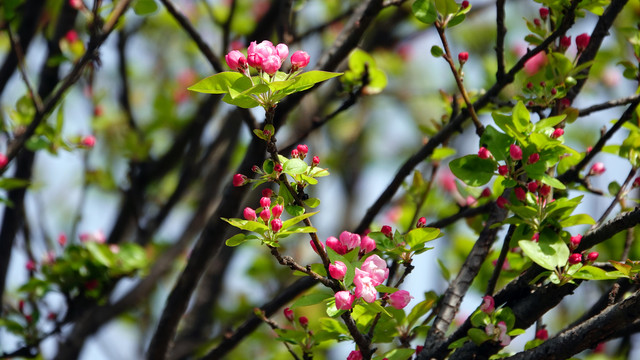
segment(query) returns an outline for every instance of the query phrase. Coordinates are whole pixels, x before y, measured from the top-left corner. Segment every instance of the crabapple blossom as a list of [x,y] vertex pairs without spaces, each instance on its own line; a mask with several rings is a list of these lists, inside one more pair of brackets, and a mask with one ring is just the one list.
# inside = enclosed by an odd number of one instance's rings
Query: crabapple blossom
[[525,202],[526,198],[526,192],[523,188],[519,187],[516,187],[514,190],[515,195],[518,200],[522,202]]
[[549,9],[543,7],[539,9],[539,13],[542,20],[546,20],[546,19],[549,14]]
[[528,164],[534,164],[538,162],[540,158],[540,155],[538,153],[534,153],[530,155],[528,159]]
[[91,135],[86,135],[88,136],[84,136],[81,141],[81,145],[88,148],[93,148],[95,145],[96,141],[95,136]]
[[371,255],[364,261],[361,267],[361,270],[367,272],[373,280],[376,286],[381,284],[387,279],[389,272],[386,261],[381,258],[377,255]]
[[521,160],[522,158],[522,150],[518,145],[512,144],[509,151],[510,155],[513,160]]
[[308,152],[308,146],[304,144],[299,144],[296,149],[297,149],[300,154],[302,154],[306,155]]
[[346,245],[345,245],[336,238],[332,236],[332,237],[327,238],[326,243],[327,247],[328,247],[337,253],[341,255],[343,255],[347,253],[347,249]]
[[417,222],[416,226],[417,228],[421,228],[426,227],[426,218],[424,217],[420,217]]
[[297,149],[293,149],[291,152],[291,157],[294,158],[298,158],[299,156],[299,151]]
[[314,156],[312,159],[312,164],[315,166],[319,165],[320,161],[320,158],[318,156]]
[[356,268],[355,273],[354,279],[355,289],[354,293],[355,297],[361,297],[365,301],[369,303],[374,302],[377,296],[377,290],[375,289],[376,283],[370,275],[370,273]]
[[230,69],[243,73],[247,67],[248,63],[246,58],[243,53],[237,50],[233,50],[225,56],[225,60]]
[[242,174],[235,174],[232,182],[233,186],[238,187],[243,185],[247,182],[248,178],[244,175]]
[[539,184],[535,181],[532,181],[527,184],[527,189],[531,192],[533,193],[537,191],[538,185]]
[[498,172],[501,176],[505,176],[507,175],[509,170],[508,169],[507,165],[502,165],[498,167]]
[[8,157],[4,154],[0,153],[0,168],[3,168],[7,165],[9,161]]
[[593,164],[589,172],[589,175],[599,175],[603,174],[606,170],[604,164],[601,162],[597,162]]
[[392,230],[391,226],[385,225],[383,226],[382,227],[380,231],[386,236],[389,237],[393,236],[392,235]]
[[339,261],[335,261],[335,263],[329,265],[329,272],[331,276],[332,277],[337,280],[343,280],[345,276],[347,271],[347,267],[343,262]]
[[491,157],[491,152],[485,147],[480,147],[479,151],[478,152],[478,156],[482,159],[487,159]]
[[259,217],[266,223],[269,219],[271,215],[269,210],[267,209],[265,209],[260,212]]
[[284,208],[283,205],[278,204],[274,206],[273,206],[271,210],[272,214],[274,218],[279,218],[283,212]]
[[460,52],[458,55],[458,59],[461,65],[464,64],[468,61],[469,56],[468,52]]
[[576,37],[575,41],[578,52],[582,52],[588,45],[590,41],[590,36],[586,33],[584,33],[577,36]]
[[282,228],[283,224],[282,220],[278,218],[274,219],[273,219],[270,224],[273,232],[277,232]]
[[578,263],[582,262],[582,255],[579,253],[574,253],[569,256],[568,263],[572,265],[578,264]]
[[339,291],[335,293],[335,300],[336,308],[339,310],[348,310],[352,308],[353,301],[355,300],[355,296],[348,291]]
[[360,247],[362,252],[365,254],[370,252],[376,249],[376,245],[375,240],[374,240],[366,235],[361,237]]
[[485,333],[490,336],[496,341],[500,341],[500,345],[505,346],[509,345],[511,338],[507,333],[507,329],[505,321],[501,321],[496,325],[491,323],[485,326]]
[[396,292],[395,292],[389,296],[389,304],[395,308],[398,309],[402,309],[407,306],[411,299],[413,298],[408,291],[404,290],[400,290]]
[[292,310],[288,307],[283,310],[283,313],[285,317],[288,321],[293,322],[295,318],[293,310]]
[[[315,253],[319,255],[319,253],[317,249],[314,241],[312,240],[310,240],[310,243],[312,248]],[[324,252],[325,248],[325,245],[320,240],[319,242]]]
[[246,220],[252,221],[256,220],[257,216],[255,210],[249,207],[246,207],[243,212],[243,215]]
[[360,246],[361,240],[360,236],[356,234],[351,233],[347,231],[343,231],[340,235],[339,237],[339,241],[346,247],[347,251],[348,252]]
[[284,62],[288,56],[289,52],[287,44],[279,43],[275,48],[277,56],[280,58],[281,62]]
[[551,136],[551,138],[557,139],[558,138],[564,134],[564,129],[560,128],[558,128],[554,130]]
[[581,241],[582,237],[582,235],[578,234],[579,235],[572,236],[570,239],[570,246],[574,249],[578,247]]
[[291,56],[291,60],[292,70],[293,72],[297,71],[297,70],[305,67],[309,64],[310,58],[310,57],[306,52],[302,51],[297,51]]
[[67,237],[65,233],[60,233],[58,237],[57,241],[60,246],[65,246],[67,242]]
[[549,195],[551,191],[551,187],[549,185],[545,184],[543,184],[539,189],[539,194],[544,197],[548,196]]
[[593,262],[598,259],[599,253],[594,251],[595,252],[590,252],[587,256],[587,260],[591,262]]
[[493,297],[489,295],[485,295],[483,298],[483,302],[480,308],[481,311],[487,313],[492,313],[495,309],[495,301]]
[[260,204],[263,209],[269,209],[269,208],[271,204],[271,199],[268,197],[262,197],[260,201]]
[[544,328],[542,328],[538,330],[535,335],[535,338],[541,340],[547,340],[548,338],[548,331]]
[[355,351],[351,351],[347,358],[347,360],[361,360],[364,358],[359,350],[353,350]]

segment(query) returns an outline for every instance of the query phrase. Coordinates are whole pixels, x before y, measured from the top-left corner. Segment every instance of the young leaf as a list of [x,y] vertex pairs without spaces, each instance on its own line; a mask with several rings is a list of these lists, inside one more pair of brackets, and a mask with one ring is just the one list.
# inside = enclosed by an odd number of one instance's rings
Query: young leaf
[[434,23],[438,16],[438,13],[435,4],[432,0],[416,0],[412,6],[412,11],[415,17],[420,21],[428,25],[430,25]]
[[468,185],[473,186],[482,186],[489,182],[493,176],[496,165],[495,161],[491,159],[482,159],[476,155],[468,155],[451,161],[449,165],[453,174]]
[[242,233],[240,233],[233,236],[225,241],[226,246],[230,247],[234,247],[239,245],[246,241],[246,235]]
[[222,72],[206,78],[189,87],[188,90],[198,92],[212,94],[227,94],[229,88],[235,81],[245,76],[237,72]]

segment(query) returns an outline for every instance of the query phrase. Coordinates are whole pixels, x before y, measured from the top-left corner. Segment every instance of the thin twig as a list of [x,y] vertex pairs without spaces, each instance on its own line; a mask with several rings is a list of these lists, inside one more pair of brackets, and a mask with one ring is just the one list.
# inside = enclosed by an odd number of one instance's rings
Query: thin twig
[[593,105],[587,108],[579,110],[579,116],[585,116],[589,115],[594,112],[620,106],[626,105],[631,103],[635,101],[640,97],[640,93],[635,95],[624,98],[613,100],[608,101],[600,104]]
[[493,272],[492,276],[489,280],[486,291],[485,290],[485,295],[493,295],[500,274],[508,252],[510,248],[511,239],[515,231],[516,226],[512,224],[509,228],[507,233],[504,239],[502,247]]
[[11,29],[11,26],[6,26],[7,31],[11,45],[17,59],[18,68],[21,75],[26,86],[32,101],[35,107],[38,112],[42,112],[44,106],[39,94],[35,91],[29,80],[25,67],[25,62],[24,55],[19,43],[15,38]]
[[614,198],[608,208],[604,212],[600,218],[594,226],[598,226],[604,222],[604,221],[611,212],[615,206],[619,203],[621,199],[626,193],[626,189],[629,184],[633,179],[637,171],[637,169],[632,168],[629,173],[625,181],[620,187]]

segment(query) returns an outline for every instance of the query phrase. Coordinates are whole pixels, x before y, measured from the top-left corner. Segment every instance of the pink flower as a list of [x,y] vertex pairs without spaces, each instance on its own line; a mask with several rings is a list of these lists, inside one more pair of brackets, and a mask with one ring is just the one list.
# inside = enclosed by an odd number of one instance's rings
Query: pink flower
[[485,332],[487,335],[492,337],[494,341],[499,341],[502,346],[506,346],[509,345],[511,338],[508,336],[507,331],[506,323],[504,321],[500,321],[497,325],[492,324],[488,324],[485,328]]
[[288,47],[286,44],[280,43],[275,48],[277,56],[280,58],[281,62],[285,62],[284,61],[288,56],[289,52]]
[[416,226],[417,228],[421,228],[426,227],[426,218],[424,217],[420,217],[417,222]]
[[530,155],[528,159],[528,164],[534,164],[538,162],[540,158],[540,157],[538,153],[534,153]]
[[262,70],[271,76],[272,76],[279,70],[281,65],[281,61],[279,57],[276,55],[272,55],[262,61]]
[[259,55],[264,59],[265,59],[272,55],[277,55],[276,49],[271,42],[267,40],[263,40],[259,45],[256,41],[251,42],[248,48],[248,55],[255,54]]
[[284,206],[279,204],[272,207],[271,211],[274,218],[279,218],[283,212],[284,208],[282,207]]
[[370,303],[375,301],[377,296],[377,292],[375,288],[375,283],[369,273],[356,268],[355,271],[354,283],[355,285],[355,297],[361,297],[365,301]]
[[[315,253],[319,255],[319,253],[313,240],[311,240],[310,243],[312,248]],[[325,250],[325,246],[324,243],[320,242],[318,243],[320,243],[323,250]]]
[[493,297],[489,295],[485,295],[483,298],[483,302],[480,307],[480,311],[487,313],[492,313],[495,309],[495,301]]
[[36,264],[33,260],[29,259],[26,264],[25,266],[28,271],[35,271],[36,269]]
[[243,73],[247,67],[248,63],[246,58],[242,52],[236,50],[232,50],[234,51],[229,52],[225,57],[226,62],[230,69],[236,71]]
[[306,52],[302,51],[296,51],[291,57],[292,72],[293,71],[297,71],[297,70],[305,67],[309,64],[310,58],[310,57]]
[[582,52],[588,45],[590,41],[590,37],[588,34],[584,33],[579,35],[578,35],[575,40],[576,46],[578,50],[578,52]]
[[261,211],[259,215],[260,219],[262,219],[265,223],[269,220],[271,215],[269,210],[267,209],[265,209]]
[[257,216],[255,210],[249,207],[246,207],[243,212],[243,215],[246,220],[252,221],[256,220]]
[[548,339],[548,331],[544,328],[540,329],[536,332],[535,338],[543,341]]
[[381,258],[377,255],[371,255],[364,261],[361,267],[361,271],[367,272],[374,282],[374,286],[380,285],[387,279],[389,272],[386,261]]
[[247,181],[248,180],[246,176],[242,174],[235,174],[232,182],[233,186],[238,187],[244,185]]
[[574,265],[582,262],[582,255],[579,253],[574,253],[572,254],[571,254],[568,260],[568,263],[572,265]]
[[538,185],[536,181],[533,181],[527,184],[527,186],[528,190],[533,193],[535,193],[538,187]]
[[516,187],[514,190],[516,198],[520,201],[523,202],[525,202],[526,198],[526,192],[523,188],[519,187]]
[[283,224],[282,220],[278,218],[276,218],[272,220],[270,224],[271,226],[271,228],[274,233],[277,232],[282,228]]
[[247,56],[248,65],[258,70],[262,70],[262,65],[263,59],[260,55],[256,53],[252,53]]
[[283,311],[285,317],[288,321],[293,322],[294,320],[295,319],[293,310],[287,307]]
[[498,172],[501,176],[505,176],[507,175],[509,170],[508,169],[507,165],[502,165],[498,167]]
[[376,249],[376,245],[375,240],[365,235],[361,239],[360,245],[361,251],[365,254],[370,252]]
[[458,59],[461,65],[465,64],[468,60],[469,56],[468,52],[460,52],[458,56]]
[[398,309],[402,309],[407,306],[411,299],[413,298],[408,291],[404,290],[399,290],[389,296],[389,304],[395,308]]
[[355,296],[348,291],[340,291],[335,293],[335,300],[336,308],[339,310],[348,310],[352,308],[352,304],[355,299]]
[[5,154],[1,153],[0,154],[0,168],[3,168],[8,164],[9,160],[7,156]]
[[360,236],[356,234],[351,233],[347,231],[343,231],[340,235],[339,238],[340,242],[346,247],[347,251],[348,252],[360,246],[361,240]]
[[81,242],[89,242],[91,241],[96,242],[101,244],[106,242],[106,237],[102,230],[98,230],[92,233],[81,233],[79,236]]
[[551,138],[557,139],[558,138],[564,134],[564,130],[562,128],[558,128],[554,130],[551,136]]
[[348,355],[347,360],[362,360],[363,358],[363,357],[360,351],[356,350],[352,351],[350,351],[352,352]]
[[81,145],[88,148],[93,148],[95,145],[96,141],[95,136],[91,135],[86,135],[88,136],[83,137],[81,141]]
[[486,159],[490,158],[491,154],[491,152],[485,147],[481,147],[478,152],[478,156],[482,159]]
[[533,76],[546,64],[547,60],[545,52],[540,52],[535,55],[526,61],[524,67],[525,73],[529,76]]
[[511,158],[514,160],[521,160],[522,158],[522,149],[517,145],[513,144],[510,146],[510,150],[509,150]]
[[60,233],[57,240],[58,244],[63,247],[66,245],[67,241],[67,237],[65,233]]
[[597,162],[593,164],[589,172],[589,175],[599,175],[603,174],[606,170],[604,164],[601,162]]
[[572,236],[570,239],[570,246],[574,249],[578,247],[581,241],[582,237],[582,235],[578,234],[579,235]]
[[263,209],[269,209],[269,208],[271,204],[271,199],[268,197],[262,197],[260,201],[260,204]]
[[549,9],[543,7],[539,9],[539,13],[542,20],[546,20],[546,19],[549,14]]
[[593,262],[598,259],[599,253],[594,251],[595,252],[590,252],[587,256],[587,260],[591,262]]
[[337,280],[343,280],[347,271],[347,267],[346,266],[343,262],[339,261],[335,261],[335,263],[329,265],[329,272],[331,276],[332,277]]
[[508,203],[509,205],[509,201],[505,198],[501,196],[497,198],[496,201],[497,206],[501,208],[505,208]]
[[312,159],[312,163],[314,167],[315,166],[319,165],[320,161],[320,158],[318,156],[314,156]]
[[304,144],[299,144],[298,146],[297,144],[297,149],[300,154],[302,154],[306,155],[308,152],[308,146]]
[[347,247],[335,237],[328,237],[326,241],[326,245],[337,253],[341,255],[343,255],[347,253]]

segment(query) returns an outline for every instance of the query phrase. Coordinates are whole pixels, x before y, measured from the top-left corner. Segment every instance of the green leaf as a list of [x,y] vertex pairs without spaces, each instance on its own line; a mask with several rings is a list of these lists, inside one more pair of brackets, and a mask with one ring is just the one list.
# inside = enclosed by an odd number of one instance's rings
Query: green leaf
[[390,313],[377,302],[379,301],[375,301],[371,303],[366,303],[368,302],[363,301],[361,305],[362,306],[369,312],[376,313],[374,314],[381,313],[389,317],[392,317]]
[[108,268],[113,267],[115,261],[115,257],[113,253],[107,245],[98,243],[93,241],[90,241],[85,243],[87,249],[94,260]]
[[304,207],[296,205],[286,205],[285,207],[285,211],[292,216],[299,216],[303,214],[304,214],[305,210]]
[[616,279],[622,277],[611,273],[609,273],[602,269],[589,265],[587,265],[580,268],[577,272],[573,274],[573,278],[577,279],[590,280],[605,280]]
[[450,14],[453,14],[457,12],[459,7],[457,3],[453,0],[435,0],[435,4],[436,8],[440,14],[442,14],[444,18]]
[[532,261],[544,268],[550,270],[554,270],[565,265],[569,257],[570,252],[566,244],[556,235],[555,239],[552,237],[544,236],[545,232],[544,230],[540,235],[539,242],[536,242],[528,240],[520,240],[518,243],[523,251]]
[[386,73],[378,68],[369,68],[369,82],[363,90],[364,93],[368,95],[374,95],[382,92],[387,85],[388,81]]
[[240,233],[233,236],[225,241],[226,246],[230,247],[234,247],[239,245],[246,241],[247,239],[245,234],[241,233]]
[[17,189],[18,188],[23,188],[29,186],[30,182],[29,180],[16,178],[0,178],[0,188],[7,190]]
[[245,76],[237,72],[222,72],[206,78],[189,87],[188,90],[202,93],[215,94],[227,94],[229,90],[228,89],[234,84],[232,83]]
[[120,263],[120,266],[126,271],[131,271],[144,268],[148,265],[149,260],[146,253],[145,249],[138,245],[133,243],[125,243],[120,245],[119,246],[119,250],[116,256]]
[[310,217],[318,213],[319,212],[314,212],[310,213],[306,213],[287,220],[283,222],[283,224],[282,229],[285,230],[290,227],[305,219]]
[[412,250],[417,249],[423,247],[424,243],[434,240],[440,236],[440,230],[436,228],[426,228],[417,228],[410,231],[405,235],[405,240],[406,242]]
[[448,269],[443,262],[439,259],[437,259],[438,264],[441,271],[441,273],[445,281],[449,281],[451,277],[450,271]]
[[311,208],[315,208],[320,205],[320,200],[317,198],[310,198],[304,201],[305,205]]
[[449,166],[453,174],[468,185],[473,186],[482,186],[489,182],[493,176],[496,165],[495,161],[491,159],[482,159],[476,155],[468,155],[461,158],[456,159],[450,162]]
[[451,343],[448,347],[448,349],[452,349],[451,350],[459,348],[463,346],[470,338],[467,336],[465,336]]
[[420,21],[428,25],[434,23],[438,16],[438,13],[434,3],[432,0],[416,0],[412,6],[412,10],[415,17]]
[[595,221],[590,215],[586,214],[577,214],[568,217],[564,219],[559,222],[560,224],[563,228],[582,224],[593,225],[595,224]]
[[528,128],[530,124],[530,114],[526,107],[521,100],[516,105],[513,109],[513,116],[512,114],[513,123],[517,131],[521,132],[525,132]]
[[226,94],[222,100],[230,105],[234,105],[239,107],[248,109],[260,106],[260,104],[257,100],[250,96],[241,95],[235,98],[235,99],[230,96],[230,94]]
[[547,128],[553,127],[562,122],[566,117],[565,113],[561,115],[546,118],[541,120],[534,125],[533,130],[535,132],[539,132],[544,129]]
[[545,173],[541,178],[541,182],[550,186],[554,188],[562,190],[566,189],[566,186],[561,182],[555,178]]
[[430,51],[432,56],[437,57],[435,58],[441,57],[444,53],[443,49],[440,47],[436,45],[433,45]]
[[455,155],[457,151],[455,149],[447,147],[442,147],[440,148],[436,148],[433,152],[431,156],[431,160],[442,160],[448,157]]
[[226,219],[228,218],[220,218],[229,224],[242,230],[254,232],[261,234],[268,230],[268,226],[256,221],[252,221],[236,218]]
[[158,7],[154,0],[135,0],[132,6],[134,10],[135,13],[140,16],[148,15],[155,12],[158,8]]
[[289,307],[292,309],[294,309],[298,307],[302,307],[314,305],[322,302],[329,298],[334,297],[324,292],[319,292],[317,293],[308,294],[300,297]]
[[387,293],[391,294],[397,292],[399,289],[383,285],[379,285],[375,287],[378,292],[383,293]]
[[308,165],[302,160],[297,158],[293,158],[288,160],[283,164],[283,172],[293,176],[294,175],[301,174],[307,171]]
[[397,348],[389,351],[382,355],[381,359],[396,360],[406,360],[410,359],[413,354],[416,353],[414,349],[401,348]]
[[491,339],[491,337],[484,332],[486,331],[476,328],[471,328],[473,329],[469,329],[467,333],[470,339],[477,345],[479,345]]
[[409,313],[406,318],[408,322],[409,327],[413,326],[416,322],[430,310],[432,309],[438,299],[438,295],[432,291],[428,291],[430,292],[425,293],[425,300],[422,301],[414,306]]
[[523,329],[514,329],[506,333],[510,336],[516,336],[524,334],[526,331]]
[[506,160],[509,149],[510,146],[513,142],[512,138],[505,134],[499,131],[489,124],[485,129],[485,130],[481,137],[480,142],[480,146],[486,146],[487,148],[493,155],[496,160],[501,161]]
[[488,314],[482,311],[478,310],[472,314],[472,315],[470,319],[471,322],[474,327],[482,327],[490,323],[492,321],[491,320]]
[[294,83],[288,87],[282,90],[284,93],[289,94],[306,90],[310,88],[316,84],[330,79],[339,76],[344,73],[340,73],[321,71],[315,70],[311,71],[305,72],[297,76]]

